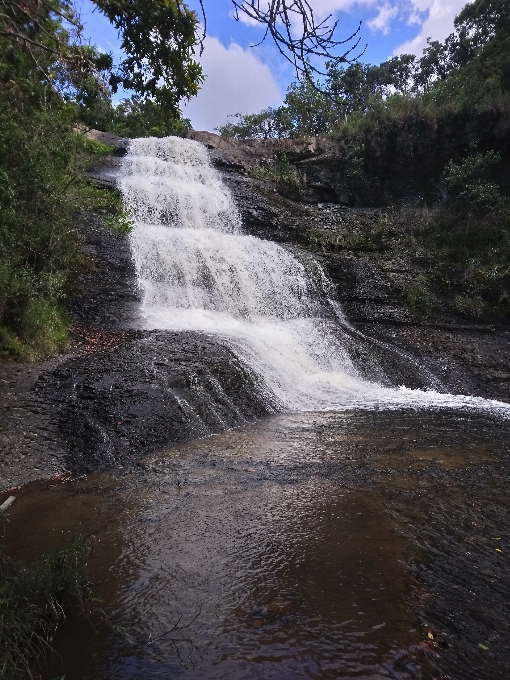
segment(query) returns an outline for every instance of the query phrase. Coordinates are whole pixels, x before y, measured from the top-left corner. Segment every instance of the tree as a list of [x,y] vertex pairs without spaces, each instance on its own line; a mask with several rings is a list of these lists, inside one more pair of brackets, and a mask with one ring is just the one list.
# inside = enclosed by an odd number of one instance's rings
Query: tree
[[467,4],[455,19],[454,24],[458,32],[462,32],[471,41],[475,47],[479,47],[493,39],[510,33],[510,3],[506,0],[477,0]]
[[79,248],[79,239],[73,227],[73,216],[80,212],[115,208],[118,200],[85,183],[82,172],[106,150],[93,145],[76,131],[78,100],[90,103],[94,88],[102,86],[99,80],[94,83],[95,74],[99,73],[97,51],[74,44],[76,24],[72,31],[65,28],[63,22],[74,17],[66,12],[70,6],[62,1],[28,0],[23,4],[1,0],[0,31],[0,355],[25,356],[43,355],[63,348],[66,344],[68,323],[62,303],[72,289],[78,272],[83,269],[84,259]]
[[305,136],[314,136],[326,134],[332,131],[332,121],[335,117],[333,104],[330,98],[306,78],[302,77],[297,83],[292,83],[289,87],[283,104],[276,112],[276,116],[280,123],[280,129],[285,130],[286,136],[296,137]]
[[229,122],[222,126],[216,128],[222,137],[229,139],[238,139],[259,138],[266,139],[277,138],[281,136],[277,123],[274,109],[268,108],[258,113],[245,115],[238,113],[228,117],[236,119],[236,122]]
[[[107,56],[79,45],[79,38],[82,28],[77,18],[73,0],[0,0],[0,34],[32,55],[34,46],[46,51],[61,68],[66,64],[73,64],[73,68],[93,74],[97,82],[102,84],[105,72],[109,71],[108,83],[114,94],[120,86],[144,98],[152,99],[168,113],[170,119],[177,116],[179,101],[196,95],[203,80],[202,69],[194,57],[203,44],[198,34],[199,20],[196,13],[180,0],[94,0],[95,4],[120,32],[123,48],[128,56],[115,69],[111,63],[105,69]],[[232,0],[238,17],[243,13],[266,28],[265,36],[271,35],[282,55],[294,64],[296,70],[317,87],[312,77],[319,70],[312,64],[318,59],[329,60],[333,63],[348,62],[359,43],[359,29],[345,40],[336,40],[335,35],[338,22],[330,23],[328,18],[318,24],[308,0]],[[65,32],[63,22],[74,29],[76,40],[59,40],[59,31]],[[56,21],[60,31],[47,30],[44,25],[47,20]],[[39,31],[38,43],[34,40],[33,31]],[[205,28],[206,20],[203,4],[200,0]],[[335,54],[340,47],[342,54]]]
[[380,64],[379,69],[378,81],[383,95],[389,95],[393,91],[402,94],[406,94],[413,88],[416,71],[416,59],[415,55],[403,54],[392,58]]
[[171,135],[178,136],[184,136],[191,126],[190,121],[177,115],[173,118],[166,113],[164,109],[155,102],[139,95],[134,95],[130,98],[124,100],[115,107],[111,107],[109,120],[104,123],[105,130],[123,137],[133,138],[146,136],[163,137]]
[[132,90],[142,97],[151,97],[165,109],[174,114],[178,109],[179,102],[184,98],[188,99],[197,94],[203,78],[201,66],[193,58],[197,48],[198,40],[197,36],[198,18],[195,12],[178,0],[153,0],[149,2],[142,0],[94,0],[101,11],[121,33],[123,49],[128,56],[110,76],[110,85],[115,93],[120,83],[126,90]]
[[415,57],[411,55],[400,55],[378,65],[364,64],[357,62],[348,65],[347,67],[333,63],[328,64],[328,76],[326,88],[334,102],[334,106],[343,116],[347,116],[354,112],[365,112],[369,110],[393,93],[406,93],[412,88],[415,71]]
[[8,70],[24,54],[31,63],[34,79],[41,80],[63,95],[74,93],[104,89],[104,82],[100,72],[112,67],[111,58],[86,45],[81,44],[81,34],[83,29],[71,0],[0,0],[0,55],[3,59],[4,68]]

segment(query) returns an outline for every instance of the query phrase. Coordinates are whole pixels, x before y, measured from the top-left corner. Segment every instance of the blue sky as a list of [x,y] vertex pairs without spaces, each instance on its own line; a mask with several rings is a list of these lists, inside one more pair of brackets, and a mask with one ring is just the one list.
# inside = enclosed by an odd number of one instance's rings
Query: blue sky
[[[201,58],[206,80],[199,96],[183,106],[184,114],[190,118],[194,128],[211,130],[224,123],[230,114],[256,112],[268,106],[277,106],[282,102],[287,87],[294,77],[293,68],[283,60],[270,40],[257,47],[250,46],[260,41],[262,34],[261,28],[246,21],[235,21],[231,0],[203,0],[207,16],[207,36],[204,52]],[[380,63],[392,55],[407,52],[421,55],[428,36],[442,41],[453,29],[453,20],[465,4],[465,0],[309,0],[318,18],[324,18],[331,13],[339,22],[337,34],[342,40],[354,32],[362,20],[360,45],[368,47],[360,60],[371,63]],[[79,5],[86,36],[102,50],[112,52],[117,61],[121,56],[117,33],[89,0],[80,0]],[[192,9],[199,9],[198,0],[187,0]]]

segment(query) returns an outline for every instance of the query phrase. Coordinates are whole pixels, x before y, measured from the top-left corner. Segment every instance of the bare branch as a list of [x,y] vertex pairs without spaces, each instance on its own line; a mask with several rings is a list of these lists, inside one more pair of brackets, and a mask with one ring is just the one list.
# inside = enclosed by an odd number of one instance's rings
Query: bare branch
[[150,645],[160,640],[166,636],[173,632],[180,631],[184,629],[189,628],[194,622],[201,614],[202,609],[201,606],[197,613],[187,624],[180,626],[179,625],[184,615],[181,615],[177,621],[172,627],[172,628],[161,634],[157,638],[152,638],[152,635],[149,635],[149,638],[146,644]]
[[309,0],[232,0],[235,10],[235,16],[238,21],[241,13],[265,27],[265,33],[259,45],[270,35],[273,39],[281,55],[294,66],[298,76],[305,76],[316,87],[313,77],[317,75],[325,75],[318,64],[326,60],[335,63],[350,63],[358,59],[365,50],[353,57],[361,40],[360,33],[361,21],[356,31],[341,41],[334,38],[339,21],[332,21],[332,15],[317,23]]
[[199,0],[200,5],[202,14],[203,24],[203,32],[202,37],[200,40],[200,45],[201,47],[200,52],[200,56],[202,55],[204,48],[204,41],[206,36],[207,28],[207,22],[206,15],[203,3],[203,0]]

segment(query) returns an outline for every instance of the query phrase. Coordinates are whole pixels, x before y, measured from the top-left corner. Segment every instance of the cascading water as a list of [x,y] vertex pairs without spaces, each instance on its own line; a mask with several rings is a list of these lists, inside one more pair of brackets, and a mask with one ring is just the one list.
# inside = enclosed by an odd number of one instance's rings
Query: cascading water
[[133,140],[121,168],[120,187],[135,224],[131,237],[132,250],[143,296],[142,313],[147,328],[199,331],[214,335],[229,345],[263,380],[269,395],[287,410],[313,410],[413,406],[443,406],[487,408],[510,412],[510,405],[472,397],[455,396],[429,391],[389,388],[361,378],[352,361],[341,325],[345,323],[337,306],[328,301],[329,282],[318,265],[308,268],[282,246],[244,234],[236,207],[218,172],[211,166],[205,147],[198,142],[169,137]]

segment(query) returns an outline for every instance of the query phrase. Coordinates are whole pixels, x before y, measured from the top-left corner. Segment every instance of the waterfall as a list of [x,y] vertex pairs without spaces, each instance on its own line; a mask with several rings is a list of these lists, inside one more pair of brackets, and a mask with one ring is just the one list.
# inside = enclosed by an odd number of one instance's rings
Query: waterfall
[[318,410],[356,408],[385,408],[409,406],[443,406],[489,408],[505,411],[510,409],[508,405],[476,398],[441,394],[436,391],[393,388],[363,378],[351,358],[345,332],[346,321],[338,304],[329,300],[331,285],[318,263],[308,266],[284,247],[243,233],[240,217],[229,191],[210,162],[206,148],[198,142],[171,137],[133,140],[121,168],[119,183],[126,205],[134,220],[131,245],[143,298],[141,312],[147,329],[193,330],[213,335],[226,344],[260,376],[271,399],[287,410]]

